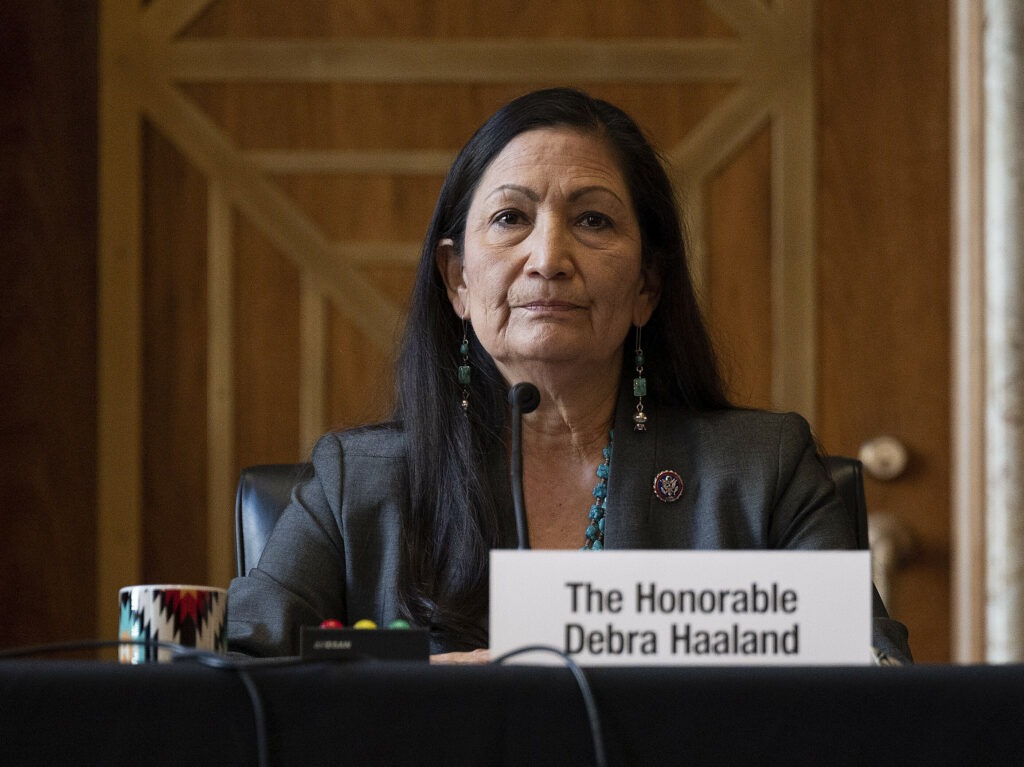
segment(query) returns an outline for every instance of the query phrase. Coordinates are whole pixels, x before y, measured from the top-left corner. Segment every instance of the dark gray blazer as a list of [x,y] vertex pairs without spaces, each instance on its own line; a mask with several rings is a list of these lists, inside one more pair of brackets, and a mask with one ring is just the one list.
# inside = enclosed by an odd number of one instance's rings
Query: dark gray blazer
[[[735,410],[695,415],[671,409],[650,410],[647,432],[633,431],[630,407],[618,407],[608,491],[605,538],[606,549],[854,549],[855,532],[815,447],[807,422],[797,415]],[[257,655],[296,654],[299,627],[335,617],[348,625],[365,617],[383,625],[398,617],[397,591],[401,544],[400,529],[410,496],[405,456],[408,448],[404,433],[392,423],[326,434],[313,450],[314,478],[295,487],[292,501],[277,525],[256,568],[232,582],[229,594],[229,641],[231,650]],[[876,594],[874,646],[897,659],[909,660],[905,627],[889,619]],[[664,469],[676,472],[683,481],[683,494],[674,502],[662,502],[653,491],[653,478]],[[580,543],[586,526],[586,509],[580,509]],[[433,651],[454,649],[436,644]]]

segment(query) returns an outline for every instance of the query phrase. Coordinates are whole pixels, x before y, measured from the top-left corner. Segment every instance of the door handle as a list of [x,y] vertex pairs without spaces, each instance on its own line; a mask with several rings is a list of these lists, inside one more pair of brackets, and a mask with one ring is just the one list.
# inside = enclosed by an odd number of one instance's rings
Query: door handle
[[866,472],[874,479],[882,481],[890,481],[899,478],[905,471],[909,462],[909,454],[907,448],[898,438],[886,435],[881,435],[864,442],[860,447],[858,457],[862,463]]
[[896,611],[894,600],[894,587],[899,570],[912,560],[918,549],[918,541],[912,529],[895,515],[884,510],[868,514],[868,529],[871,554],[872,578],[882,600],[892,616]]

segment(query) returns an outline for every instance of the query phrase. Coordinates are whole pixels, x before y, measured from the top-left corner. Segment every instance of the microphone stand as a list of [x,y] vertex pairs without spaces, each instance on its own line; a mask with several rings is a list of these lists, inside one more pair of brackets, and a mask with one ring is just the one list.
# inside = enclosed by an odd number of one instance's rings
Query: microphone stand
[[530,549],[528,523],[526,514],[523,484],[522,449],[522,415],[534,411],[540,403],[540,395],[536,386],[528,382],[519,382],[510,388],[508,398],[512,408],[510,476],[518,539],[518,549],[523,550]]

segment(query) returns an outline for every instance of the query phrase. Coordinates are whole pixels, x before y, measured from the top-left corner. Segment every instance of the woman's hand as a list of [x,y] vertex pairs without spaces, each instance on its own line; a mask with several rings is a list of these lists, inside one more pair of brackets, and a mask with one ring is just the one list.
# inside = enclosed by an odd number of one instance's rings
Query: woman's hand
[[453,652],[437,654],[430,657],[431,664],[446,665],[476,665],[490,663],[490,649],[482,648],[467,652]]

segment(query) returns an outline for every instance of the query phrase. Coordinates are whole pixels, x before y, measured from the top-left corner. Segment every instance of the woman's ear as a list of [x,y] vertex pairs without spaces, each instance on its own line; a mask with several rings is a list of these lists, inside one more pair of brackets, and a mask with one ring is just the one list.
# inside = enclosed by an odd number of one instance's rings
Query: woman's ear
[[633,324],[639,327],[645,326],[658,304],[661,294],[661,281],[659,276],[652,268],[642,267],[642,283],[634,303]]
[[435,260],[436,266],[445,284],[449,300],[458,316],[467,319],[468,293],[463,270],[463,260],[456,250],[454,242],[451,238],[445,238],[438,242],[435,251]]

